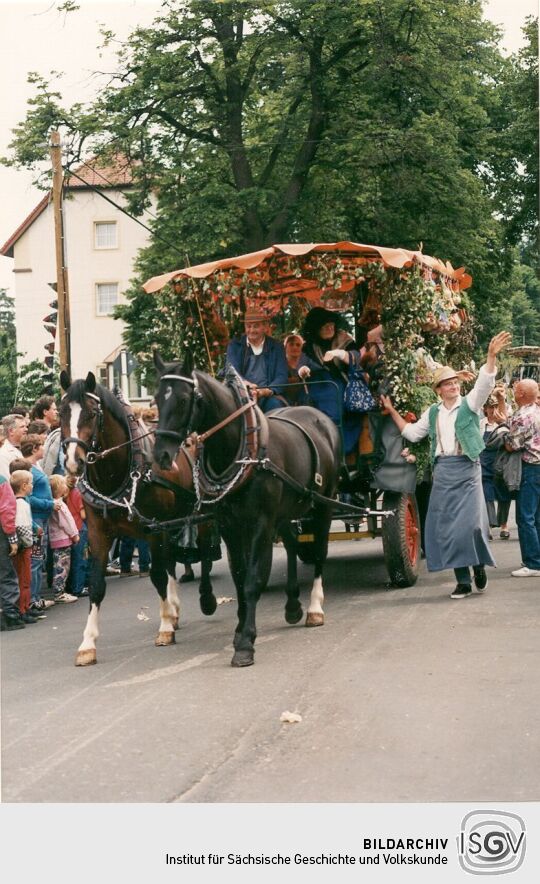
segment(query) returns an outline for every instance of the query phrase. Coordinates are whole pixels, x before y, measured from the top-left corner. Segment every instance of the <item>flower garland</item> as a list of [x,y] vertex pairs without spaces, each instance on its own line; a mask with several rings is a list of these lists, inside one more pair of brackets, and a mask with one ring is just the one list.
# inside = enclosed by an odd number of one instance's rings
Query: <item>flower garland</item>
[[[167,350],[170,358],[189,350],[201,368],[208,369],[206,346],[200,323],[199,309],[204,321],[211,355],[216,368],[222,363],[227,341],[227,328],[231,335],[242,331],[242,317],[249,300],[256,300],[265,309],[284,316],[284,329],[296,330],[303,315],[314,302],[302,296],[302,290],[297,287],[293,299],[289,293],[297,280],[312,281],[321,294],[321,301],[334,309],[350,309],[355,299],[355,287],[360,284],[378,304],[383,327],[384,349],[382,370],[385,385],[398,411],[415,419],[436,399],[431,387],[431,378],[425,362],[448,363],[453,355],[462,365],[472,354],[474,343],[473,324],[464,309],[456,310],[464,295],[453,290],[451,281],[434,275],[429,269],[418,264],[402,270],[384,266],[381,261],[331,253],[311,253],[305,256],[277,256],[267,264],[249,271],[232,268],[201,280],[181,278],[161,291],[157,300],[157,325],[162,320],[168,324]],[[410,447],[416,455],[419,474],[427,463],[427,444],[420,443]]]

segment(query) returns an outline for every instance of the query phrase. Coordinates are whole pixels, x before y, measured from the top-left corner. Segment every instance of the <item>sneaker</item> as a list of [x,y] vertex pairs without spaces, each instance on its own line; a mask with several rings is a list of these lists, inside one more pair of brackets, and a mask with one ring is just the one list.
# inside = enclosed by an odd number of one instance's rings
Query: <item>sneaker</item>
[[149,571],[147,570],[142,570],[144,571],[139,571],[139,578],[149,577]]
[[69,603],[77,601],[77,596],[72,595],[66,591],[55,596],[55,602]]
[[467,584],[457,584],[457,585],[453,592],[450,596],[450,598],[455,599],[459,599],[464,598],[472,594],[472,589],[471,585]]
[[38,619],[38,618],[34,616],[29,612],[25,612],[24,614],[21,614],[21,618],[24,623],[28,625],[37,623]]
[[501,529],[500,534],[500,539],[506,540],[510,538],[510,531],[505,529]]
[[42,611],[47,609],[55,604],[54,600],[50,599],[42,599],[42,598],[32,604],[31,609],[33,611]]
[[125,578],[134,576],[134,573],[136,572],[129,570],[131,571],[120,571],[120,578]]
[[536,577],[540,577],[540,570],[532,569],[528,568],[526,565],[521,568],[511,572],[511,576],[521,578]]
[[474,581],[477,591],[481,593],[485,592],[488,584],[488,580],[486,572],[484,566],[478,566],[473,568],[474,577]]
[[1,613],[0,631],[11,631],[25,628],[25,624],[22,619],[19,615],[15,615],[11,616],[4,613]]
[[47,615],[40,610],[36,610],[36,609],[32,607],[27,613],[31,613],[31,615],[37,620],[47,619]]
[[84,588],[83,588],[80,593],[76,594],[77,596],[77,598],[88,597],[89,597],[89,593],[88,589]]

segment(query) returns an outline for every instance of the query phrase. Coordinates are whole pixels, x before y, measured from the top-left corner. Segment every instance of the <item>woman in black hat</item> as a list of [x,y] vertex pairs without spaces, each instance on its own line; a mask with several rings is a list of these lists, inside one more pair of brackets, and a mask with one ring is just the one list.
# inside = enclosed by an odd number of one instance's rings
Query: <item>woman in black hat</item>
[[348,381],[348,372],[350,359],[357,366],[359,358],[359,346],[348,331],[345,319],[338,314],[321,307],[316,307],[311,309],[305,318],[303,330],[304,343],[303,352],[299,362],[298,373],[302,379],[310,378],[309,393],[314,406],[318,408],[337,424],[342,424],[345,453],[349,453],[356,448],[360,431],[362,415],[342,412],[343,394]]

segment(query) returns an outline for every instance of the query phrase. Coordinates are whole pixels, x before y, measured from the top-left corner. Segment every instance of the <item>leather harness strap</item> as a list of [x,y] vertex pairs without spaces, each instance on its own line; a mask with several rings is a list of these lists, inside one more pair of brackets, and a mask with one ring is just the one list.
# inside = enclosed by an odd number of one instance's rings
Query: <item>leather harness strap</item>
[[308,444],[312,458],[313,472],[313,478],[312,482],[320,488],[323,483],[321,472],[319,452],[313,440],[305,428],[288,416],[276,412],[269,415],[269,419],[273,421],[278,421],[292,425],[302,433]]

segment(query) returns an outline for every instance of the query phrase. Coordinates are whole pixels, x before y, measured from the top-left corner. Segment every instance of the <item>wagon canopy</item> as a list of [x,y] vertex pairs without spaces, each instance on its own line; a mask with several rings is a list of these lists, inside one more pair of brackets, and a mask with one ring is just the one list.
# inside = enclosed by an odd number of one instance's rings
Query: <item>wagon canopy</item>
[[[417,266],[436,277],[443,278],[451,288],[458,291],[470,287],[472,280],[463,267],[454,269],[450,263],[415,251],[342,241],[337,243],[277,244],[259,251],[180,269],[149,279],[144,286],[146,293],[154,293],[171,283],[187,280],[207,280],[211,289],[221,276],[235,277],[239,286],[250,282],[248,297],[263,299],[269,312],[274,313],[281,310],[291,295],[314,303],[323,300],[329,308],[343,309],[347,293],[354,290],[362,266],[374,263],[397,270]],[[329,286],[328,259],[335,267],[335,279]],[[329,289],[333,289],[335,303],[328,303]],[[317,273],[324,257],[325,273]]]

